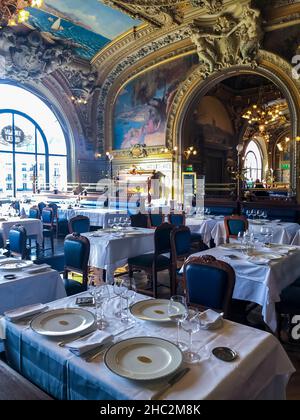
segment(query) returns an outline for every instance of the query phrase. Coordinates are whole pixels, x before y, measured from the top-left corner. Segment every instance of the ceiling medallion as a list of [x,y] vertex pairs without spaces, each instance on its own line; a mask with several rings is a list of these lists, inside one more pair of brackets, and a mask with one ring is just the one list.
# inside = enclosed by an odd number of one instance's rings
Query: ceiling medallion
[[43,5],[43,0],[0,0],[0,26],[15,26],[25,22],[29,19],[30,13],[26,8],[29,7],[34,7],[39,8]]

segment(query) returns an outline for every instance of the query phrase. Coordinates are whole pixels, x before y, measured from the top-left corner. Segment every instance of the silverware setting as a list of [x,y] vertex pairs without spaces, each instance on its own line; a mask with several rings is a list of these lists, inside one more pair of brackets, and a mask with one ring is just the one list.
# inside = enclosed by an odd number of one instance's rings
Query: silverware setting
[[151,400],[157,400],[168,390],[174,385],[182,379],[190,370],[190,368],[184,368],[175,374],[168,380],[167,384],[163,385],[160,390],[156,392],[151,396]]

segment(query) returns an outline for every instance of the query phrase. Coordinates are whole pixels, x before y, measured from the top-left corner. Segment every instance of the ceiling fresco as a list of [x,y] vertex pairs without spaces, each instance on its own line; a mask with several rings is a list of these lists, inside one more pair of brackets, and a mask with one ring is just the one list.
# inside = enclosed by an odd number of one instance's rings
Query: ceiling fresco
[[113,39],[131,28],[140,24],[140,21],[134,20],[128,16],[101,3],[97,0],[45,0],[44,5],[41,9],[30,8],[30,17],[27,26],[37,29],[41,32],[44,38],[50,42],[54,42],[58,39],[73,47],[78,55],[84,59],[91,60],[95,54]]

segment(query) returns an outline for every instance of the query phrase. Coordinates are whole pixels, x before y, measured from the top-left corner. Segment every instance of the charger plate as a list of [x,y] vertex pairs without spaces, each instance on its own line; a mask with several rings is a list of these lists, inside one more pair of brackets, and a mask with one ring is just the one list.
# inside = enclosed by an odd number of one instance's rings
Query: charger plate
[[104,356],[104,363],[112,372],[120,376],[130,379],[142,381],[161,379],[177,371],[181,365],[183,360],[183,356],[181,350],[174,344],[166,340],[154,337],[136,337],[121,341],[111,346],[106,352]]
[[[170,301],[165,299],[151,299],[147,300],[140,301],[134,304],[130,307],[130,311],[132,315],[136,318],[147,321],[158,322],[167,322],[171,321],[171,320],[168,314],[168,308]],[[173,303],[173,307],[178,307],[178,314],[185,312],[185,307],[179,303]]]
[[91,327],[95,322],[95,318],[94,314],[87,310],[80,308],[61,308],[42,313],[33,319],[30,324],[31,327],[36,333],[47,336],[65,336],[85,331]]
[[26,260],[6,259],[2,261],[0,261],[0,270],[6,270],[4,271],[10,270],[14,270],[12,271],[19,270],[29,267],[29,266],[33,265],[33,261],[27,260]]

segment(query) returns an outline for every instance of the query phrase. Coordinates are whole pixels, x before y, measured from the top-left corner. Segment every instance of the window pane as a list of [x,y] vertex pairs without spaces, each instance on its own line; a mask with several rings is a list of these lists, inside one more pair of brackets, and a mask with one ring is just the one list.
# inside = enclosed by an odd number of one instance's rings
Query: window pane
[[16,157],[16,193],[25,192],[33,192],[33,186],[35,170],[35,155],[29,155],[17,154]]
[[46,161],[45,156],[38,156],[37,159],[37,188],[44,190],[46,189]]
[[12,151],[12,143],[13,139],[12,126],[12,114],[4,113],[0,114],[0,150],[7,151]]
[[37,129],[37,153],[43,153],[44,155],[45,151],[45,145],[42,137],[39,131]]
[[35,126],[27,119],[19,115],[15,115],[15,134],[16,152],[28,152],[35,153]]
[[0,176],[0,191],[1,195],[8,197],[12,197],[13,195],[13,163],[12,154],[8,153],[0,153],[0,172],[3,176]]
[[50,155],[49,160],[49,176],[50,190],[57,189],[60,191],[66,191],[67,189],[67,169],[66,158],[64,157],[51,157]]

